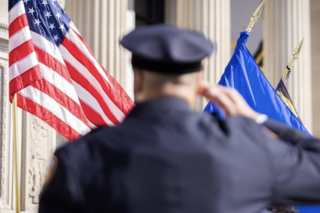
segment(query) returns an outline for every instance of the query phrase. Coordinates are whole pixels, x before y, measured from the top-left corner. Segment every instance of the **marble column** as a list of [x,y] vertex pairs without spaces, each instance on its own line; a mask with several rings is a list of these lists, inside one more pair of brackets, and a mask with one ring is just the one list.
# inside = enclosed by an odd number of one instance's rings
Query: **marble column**
[[46,178],[49,165],[56,147],[56,131],[54,130],[44,122],[36,117],[30,114],[25,112],[23,119],[22,144],[21,142],[22,149],[21,158],[22,156],[21,167],[21,211],[38,213],[39,197],[40,193]]
[[[169,24],[188,29],[196,30],[201,32],[215,43],[215,53],[204,62],[204,73],[205,79],[213,83],[217,83],[220,79],[221,76],[231,57],[231,51],[230,47],[231,43],[230,14],[230,0],[166,0],[166,22]],[[201,100],[197,107],[198,110],[202,110],[208,102],[205,100]]]
[[319,111],[320,107],[320,55],[320,41],[319,37],[320,33],[320,26],[319,22],[320,18],[320,1],[318,0],[310,0],[311,18],[311,53],[312,65],[311,63],[312,69],[312,103],[313,110],[312,108],[313,128],[313,134],[318,137],[320,137],[320,115]]
[[13,198],[14,194],[13,189],[13,156],[12,147],[11,116],[11,105],[9,101],[8,94],[8,74],[9,70],[8,63],[8,21],[8,1],[0,0],[0,13],[2,14],[0,17],[0,212],[11,212],[14,208]]
[[311,67],[311,54],[310,17],[310,0],[268,0],[266,3],[264,15],[264,50],[265,56],[264,60],[265,74],[273,86],[276,86],[286,68],[286,66],[294,49],[303,38],[305,38],[303,47],[298,60],[295,64],[290,78],[287,87],[297,110],[306,128],[312,133],[312,112]]
[[97,59],[102,65],[121,85],[131,96],[132,88],[127,88],[128,81],[132,81],[131,77],[128,78],[127,74],[128,66],[127,54],[123,48],[119,45],[119,41],[124,34],[128,31],[128,26],[134,25],[134,15],[128,13],[128,0],[66,0],[66,11],[69,16],[93,52]]

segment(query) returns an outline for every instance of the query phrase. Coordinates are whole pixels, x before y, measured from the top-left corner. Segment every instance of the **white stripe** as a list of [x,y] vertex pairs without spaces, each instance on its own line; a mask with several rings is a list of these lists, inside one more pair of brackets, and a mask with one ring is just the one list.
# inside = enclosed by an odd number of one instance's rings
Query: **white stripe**
[[112,84],[110,83],[108,78],[104,71],[101,67],[99,63],[97,61],[91,54],[87,48],[75,33],[71,30],[69,30],[69,31],[66,35],[67,38],[76,45],[85,56],[91,61],[98,71],[103,78],[109,83],[112,88],[114,88]]
[[73,80],[73,84],[75,88],[80,99],[85,103],[93,110],[99,114],[107,124],[109,126],[114,126],[114,125],[108,118],[105,114],[103,110],[96,99],[86,90],[80,85],[74,81]]
[[89,121],[89,118],[88,121],[91,127],[91,129],[96,129],[98,127],[96,126],[92,123]]
[[52,84],[59,89],[74,101],[80,106],[80,103],[76,92],[72,84],[70,83],[65,79],[57,73],[50,68],[45,65],[41,63],[39,63],[42,77],[43,78]]
[[9,71],[9,81],[10,81],[20,75],[39,64],[38,61],[35,51],[24,58],[10,66]]
[[26,26],[12,36],[9,40],[9,52],[10,52],[19,46],[31,39],[31,35],[30,33],[29,26]]
[[53,57],[59,61],[64,65],[65,65],[64,61],[59,50],[57,46],[42,36],[32,31],[31,30],[31,34],[33,42],[35,46],[49,54]]
[[77,28],[76,27],[73,22],[70,22],[69,25],[71,28],[72,29],[78,33],[80,35],[81,35]]
[[19,94],[29,99],[50,111],[52,113],[68,125],[77,132],[82,135],[83,135],[90,131],[89,127],[85,125],[82,121],[75,116],[65,108],[58,103],[52,98],[46,94],[30,86],[29,86],[19,92]]
[[78,60],[74,58],[66,48],[62,45],[60,45],[59,49],[61,53],[65,60],[73,66],[83,77],[87,79],[90,83],[102,97],[104,101],[107,105],[118,121],[122,121],[125,117],[125,115],[114,103],[109,97],[103,89],[99,83],[93,75],[89,72],[87,68],[82,65]]
[[25,10],[23,1],[18,2],[15,6],[14,4],[14,6],[9,12],[9,25],[17,18],[26,12],[25,11]]

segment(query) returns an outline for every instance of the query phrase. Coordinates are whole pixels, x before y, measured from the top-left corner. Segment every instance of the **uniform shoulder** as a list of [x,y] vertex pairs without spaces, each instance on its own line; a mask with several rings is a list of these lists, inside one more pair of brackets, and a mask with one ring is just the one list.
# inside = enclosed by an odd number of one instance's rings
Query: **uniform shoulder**
[[199,121],[198,119],[197,125],[198,129],[206,135],[211,135],[214,137],[224,138],[224,140],[226,140],[231,137],[235,135],[243,135],[251,138],[251,136],[255,134],[251,134],[251,130],[254,130],[254,132],[261,132],[258,130],[259,126],[253,120],[243,117],[238,116],[234,117],[229,117],[225,119],[219,119],[207,113],[203,113],[202,115],[198,115]]
[[226,119],[226,125],[227,125],[235,131],[238,132],[242,131],[241,132],[241,133],[253,137],[258,136],[256,137],[261,137],[261,134],[264,134],[263,127],[255,122],[255,121],[246,117],[238,116],[233,116],[235,117],[230,117]]
[[[249,118],[241,116],[231,116],[233,117],[228,117],[226,120],[227,123],[235,125],[244,124],[250,125],[251,126],[255,126],[259,128],[259,124],[258,124],[253,120]],[[245,127],[244,125],[241,126]]]
[[96,145],[99,146],[98,144],[99,144],[98,138],[105,138],[102,136],[107,130],[107,128],[96,128],[91,131],[85,135],[80,138],[77,139],[69,142],[61,147],[58,148],[55,152],[55,156],[57,156],[59,160],[64,157],[78,155],[83,155],[90,150],[90,146],[92,146],[93,142],[97,142]]

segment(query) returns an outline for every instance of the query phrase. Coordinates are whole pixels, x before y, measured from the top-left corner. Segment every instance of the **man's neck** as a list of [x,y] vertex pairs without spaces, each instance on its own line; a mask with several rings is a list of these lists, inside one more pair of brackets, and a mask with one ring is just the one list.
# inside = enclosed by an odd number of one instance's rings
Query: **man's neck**
[[137,100],[135,100],[139,103],[155,99],[165,97],[172,97],[181,99],[187,102],[190,108],[194,108],[195,104],[196,96],[192,90],[190,88],[182,86],[169,86],[169,85],[161,88],[156,91],[152,91],[152,90],[149,91],[144,93],[143,95],[137,96]]

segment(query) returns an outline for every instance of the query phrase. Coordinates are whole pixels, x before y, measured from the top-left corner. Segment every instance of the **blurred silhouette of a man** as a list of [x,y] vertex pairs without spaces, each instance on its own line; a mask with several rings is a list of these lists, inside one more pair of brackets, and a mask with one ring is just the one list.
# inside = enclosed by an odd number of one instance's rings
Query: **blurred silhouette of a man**
[[[132,53],[132,63],[134,71],[134,90],[136,104],[123,123],[117,126],[98,129],[79,139],[57,150],[53,172],[41,195],[39,213],[59,212],[78,213],[90,212],[139,213],[258,213],[271,204],[311,204],[320,203],[320,143],[316,143],[302,134],[272,121],[252,110],[235,90],[217,86],[213,86],[203,81],[202,61],[213,52],[213,43],[197,32],[179,29],[165,24],[136,29],[122,39],[121,44]],[[200,94],[224,109],[227,118],[223,121],[218,120],[207,114],[197,113],[191,110]],[[268,127],[287,141],[279,140],[277,135],[269,133],[264,126]]]

